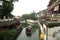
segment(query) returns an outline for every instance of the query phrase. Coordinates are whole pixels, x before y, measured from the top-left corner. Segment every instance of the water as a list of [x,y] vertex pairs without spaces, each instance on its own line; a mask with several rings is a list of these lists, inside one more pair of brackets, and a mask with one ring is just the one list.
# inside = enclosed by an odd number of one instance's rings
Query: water
[[37,28],[36,31],[32,33],[31,37],[27,36],[25,30],[27,29],[24,28],[21,33],[17,39],[18,40],[39,40],[39,30]]
[[[60,32],[58,30],[60,30],[60,26],[57,27],[53,27],[53,28],[48,28],[48,40],[57,40],[58,38],[60,38]],[[53,36],[54,35],[54,37]],[[54,34],[55,33],[55,34]],[[60,39],[59,40],[60,40]]]

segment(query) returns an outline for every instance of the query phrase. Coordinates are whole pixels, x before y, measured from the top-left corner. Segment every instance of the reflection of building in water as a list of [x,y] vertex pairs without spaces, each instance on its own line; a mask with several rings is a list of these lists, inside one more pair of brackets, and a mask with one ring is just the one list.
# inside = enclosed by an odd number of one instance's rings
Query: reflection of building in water
[[56,32],[53,34],[54,39],[56,40],[60,40],[60,31]]

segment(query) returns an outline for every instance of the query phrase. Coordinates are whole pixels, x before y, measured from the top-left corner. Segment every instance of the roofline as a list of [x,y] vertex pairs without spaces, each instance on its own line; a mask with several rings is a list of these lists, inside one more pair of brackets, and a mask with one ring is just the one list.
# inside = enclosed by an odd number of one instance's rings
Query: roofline
[[57,1],[51,5],[51,6],[47,8],[47,12],[48,12],[59,4],[60,4],[60,1],[59,0]]

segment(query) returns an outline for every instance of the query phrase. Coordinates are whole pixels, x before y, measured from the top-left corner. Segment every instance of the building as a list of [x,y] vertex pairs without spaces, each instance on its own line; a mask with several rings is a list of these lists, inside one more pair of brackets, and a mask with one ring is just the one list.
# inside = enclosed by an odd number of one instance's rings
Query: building
[[[56,26],[58,28],[60,27],[60,0],[50,0],[50,2],[47,9],[46,9],[46,11],[43,13],[43,12],[38,12],[37,17],[38,17],[38,25],[39,25],[39,29],[40,29],[40,34],[44,34],[44,37],[43,40],[54,40],[54,37],[53,36],[54,33],[56,31],[57,32],[59,30],[55,29]],[[45,14],[45,16],[41,16],[41,14],[43,15],[43,14]],[[45,19],[45,21],[43,21],[42,19]],[[41,18],[44,17],[44,18]],[[54,29],[51,28],[54,28]],[[59,26],[59,27],[58,26]],[[55,29],[55,30],[54,29]],[[51,33],[52,33],[52,34]],[[40,36],[41,36],[41,35]],[[42,39],[42,38],[41,39]]]
[[40,11],[36,14],[37,16],[38,18],[38,16],[41,17],[45,17],[46,11],[47,10],[44,10]]
[[60,20],[60,2],[59,4],[60,1],[58,0],[56,0],[53,4],[49,4],[49,5],[46,12],[47,12],[46,15],[46,19],[49,20]]
[[57,1],[55,0],[50,0],[49,4],[47,5],[50,6],[55,2]]
[[[60,29],[60,0],[50,0],[50,2],[46,11],[46,18],[47,22],[46,20],[47,33],[47,38],[46,36],[47,40],[59,40],[59,37],[60,39],[60,35],[55,35],[58,34],[55,32],[58,32],[59,29],[60,31],[59,27]],[[56,36],[55,38],[52,36]],[[58,36],[59,36],[58,38],[57,36]],[[55,33],[56,33],[56,34],[55,34]]]
[[37,13],[36,14],[37,19],[38,19],[42,22],[43,21],[47,21],[45,20],[46,18],[46,9],[41,11],[40,11]]

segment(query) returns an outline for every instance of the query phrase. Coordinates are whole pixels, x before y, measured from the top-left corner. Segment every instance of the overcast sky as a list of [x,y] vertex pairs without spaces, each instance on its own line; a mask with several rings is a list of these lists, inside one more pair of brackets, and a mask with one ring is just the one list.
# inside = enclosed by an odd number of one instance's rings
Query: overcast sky
[[14,11],[13,9],[12,14],[16,16],[20,16],[26,13],[30,13],[34,10],[36,12],[38,12],[42,10],[46,9],[49,2],[49,0],[19,0],[19,2],[15,2],[14,5]]

